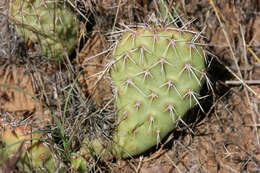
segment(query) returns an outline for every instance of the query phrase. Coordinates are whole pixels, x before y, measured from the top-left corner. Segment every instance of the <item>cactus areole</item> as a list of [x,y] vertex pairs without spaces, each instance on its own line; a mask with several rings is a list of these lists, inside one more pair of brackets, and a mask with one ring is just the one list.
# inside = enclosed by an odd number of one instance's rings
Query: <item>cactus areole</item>
[[204,54],[202,48],[195,43],[197,35],[187,31],[183,31],[176,28],[166,28],[153,26],[149,28],[140,28],[130,31],[124,33],[121,40],[117,45],[113,53],[113,64],[112,62],[110,72],[115,90],[115,94],[116,106],[118,110],[118,126],[114,135],[114,142],[113,153],[117,156],[124,158],[142,153],[151,147],[159,144],[162,138],[175,128],[176,124],[191,107],[198,102],[198,94],[203,83],[203,79],[205,68],[205,63]]

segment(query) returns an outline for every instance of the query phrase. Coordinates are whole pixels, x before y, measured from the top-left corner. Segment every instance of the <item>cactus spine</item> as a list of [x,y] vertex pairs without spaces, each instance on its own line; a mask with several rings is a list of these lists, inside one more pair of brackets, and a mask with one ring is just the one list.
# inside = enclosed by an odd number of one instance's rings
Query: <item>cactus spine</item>
[[34,42],[37,42],[43,54],[44,54],[48,57],[57,58],[57,59],[63,56],[67,53],[70,53],[75,45],[76,41],[77,32],[76,31],[76,22],[73,15],[72,11],[68,8],[63,0],[52,0],[48,1],[42,0],[31,0],[27,1],[23,0],[12,0],[10,8],[10,16],[14,21],[17,25],[17,31],[22,35]]

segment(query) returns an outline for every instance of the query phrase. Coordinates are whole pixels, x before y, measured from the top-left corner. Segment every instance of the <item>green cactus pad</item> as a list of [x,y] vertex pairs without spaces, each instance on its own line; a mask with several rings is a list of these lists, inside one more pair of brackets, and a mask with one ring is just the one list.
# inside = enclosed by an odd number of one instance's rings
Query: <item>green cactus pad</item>
[[1,137],[1,141],[5,144],[5,148],[3,149],[4,161],[0,163],[2,164],[9,159],[17,152],[20,147],[21,146],[22,146],[22,150],[21,157],[17,164],[18,167],[20,171],[31,172],[37,171],[42,172],[54,172],[56,169],[56,165],[51,153],[48,147],[45,143],[39,140],[43,137],[38,133],[31,133],[30,129],[27,128],[23,126],[21,126],[14,129],[10,128],[12,127],[7,127]]
[[127,157],[142,153],[151,147],[160,143],[161,139],[165,137],[169,132],[175,128],[177,122],[198,100],[198,94],[202,85],[202,79],[205,68],[204,55],[202,49],[194,43],[194,39],[198,36],[187,31],[183,31],[173,28],[152,27],[150,28],[143,28],[131,31],[125,33],[113,52],[114,62],[110,71],[112,79],[116,92],[116,104],[118,111],[118,121],[119,125],[114,136],[116,155],[120,157]]
[[[111,143],[104,146],[104,141],[97,139],[90,141],[87,136],[79,153],[79,156],[82,152],[91,154],[90,150],[95,151],[98,155],[102,154],[103,156],[111,154],[119,158],[126,158],[140,154],[152,147],[160,144],[161,140],[171,131],[176,127],[178,122],[190,108],[197,104],[202,108],[198,102],[200,90],[204,82],[205,70],[205,59],[203,51],[199,44],[194,42],[198,40],[198,35],[190,31],[186,31],[172,27],[165,28],[158,26],[151,26],[142,28],[132,29],[124,33],[113,52],[113,58],[112,62],[108,64],[105,70],[109,69],[113,84],[113,88],[115,92],[115,104],[117,109],[118,125],[114,132],[113,139]],[[79,168],[79,164],[75,164],[75,168]],[[104,147],[107,152],[103,152]]]
[[61,0],[23,0],[12,0],[10,8],[10,16],[17,25],[17,31],[23,36],[30,39],[31,41],[36,42],[42,51],[42,53],[49,57],[58,59],[65,55],[66,53],[70,53],[75,45],[77,36],[76,25],[77,23],[71,10],[66,6],[65,1]]

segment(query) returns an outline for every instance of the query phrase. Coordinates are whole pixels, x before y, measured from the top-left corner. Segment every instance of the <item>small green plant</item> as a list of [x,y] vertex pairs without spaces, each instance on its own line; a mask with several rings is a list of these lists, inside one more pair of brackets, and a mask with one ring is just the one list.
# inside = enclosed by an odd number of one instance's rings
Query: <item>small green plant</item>
[[75,45],[77,37],[76,22],[75,18],[72,12],[66,4],[65,0],[52,0],[48,1],[42,0],[12,0],[9,16],[12,18],[15,23],[18,31],[21,35],[27,38],[36,43],[40,48],[43,54],[44,54],[48,57],[50,57],[58,59],[67,54],[71,52]]
[[41,141],[42,137],[40,133],[35,133],[37,132],[31,133],[30,129],[24,126],[21,126],[14,129],[8,126],[4,132],[1,136],[1,140],[5,146],[2,150],[2,158],[1,164],[4,164],[7,160],[12,158],[17,151],[18,151],[20,147],[22,147],[21,152],[21,157],[18,162],[17,165],[19,169],[19,170],[27,172],[35,172],[33,171],[40,172],[54,172],[56,169],[56,164],[51,152],[49,148],[46,144],[45,142]]

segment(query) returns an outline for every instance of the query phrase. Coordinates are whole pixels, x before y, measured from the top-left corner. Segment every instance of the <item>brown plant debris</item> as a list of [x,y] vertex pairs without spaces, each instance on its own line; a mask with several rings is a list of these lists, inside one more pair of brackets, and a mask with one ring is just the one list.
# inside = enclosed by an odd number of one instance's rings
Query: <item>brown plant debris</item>
[[110,80],[106,75],[108,74],[107,73],[103,75],[102,72],[104,70],[105,66],[108,62],[108,59],[104,51],[108,49],[108,44],[106,44],[105,40],[105,36],[100,33],[92,33],[88,41],[85,45],[84,47],[81,51],[78,56],[79,58],[78,69],[82,69],[82,73],[79,79],[79,83],[81,84],[82,88],[90,94],[93,100],[95,100],[97,104],[101,107],[105,105],[112,97],[112,94],[110,86],[111,81]]
[[[25,71],[25,68],[21,67],[17,67],[16,65],[10,65],[4,70],[2,69],[0,73],[0,83],[5,85],[0,87],[0,108],[2,112],[12,112],[21,117],[15,119],[22,120],[28,118],[32,119],[38,122],[45,122],[44,124],[51,121],[50,116],[44,112],[44,109],[40,102],[36,98],[35,92],[30,74]],[[35,98],[31,97],[34,96]]]

